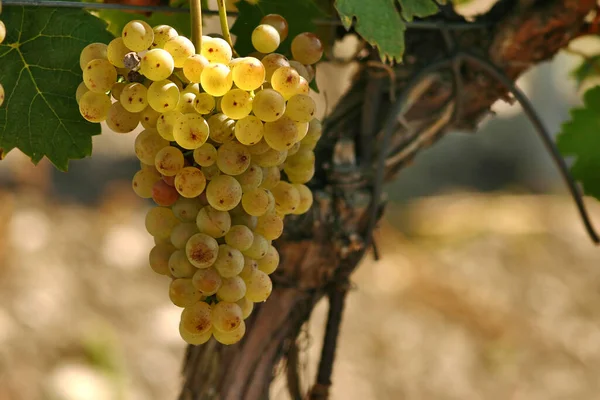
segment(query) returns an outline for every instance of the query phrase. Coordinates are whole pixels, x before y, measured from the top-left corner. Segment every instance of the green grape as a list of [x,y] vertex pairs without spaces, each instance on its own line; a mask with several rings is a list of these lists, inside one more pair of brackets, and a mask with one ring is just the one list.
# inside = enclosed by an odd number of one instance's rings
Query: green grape
[[263,137],[264,133],[264,127],[262,121],[258,118],[254,116],[250,115],[240,119],[236,123],[234,132],[237,140],[244,145],[249,146],[254,145],[260,142]]
[[277,120],[278,121],[264,123],[264,137],[269,146],[275,150],[282,151],[286,150],[292,147],[297,140],[298,132],[298,128],[292,119],[284,115],[284,116]]
[[178,104],[180,93],[179,89],[175,83],[169,80],[160,80],[152,83],[148,89],[147,98],[149,105],[155,110],[162,113],[175,110]]
[[231,226],[231,217],[227,211],[219,211],[209,205],[202,208],[198,213],[196,219],[196,225],[199,231],[214,238],[219,238],[224,236],[229,230]]
[[207,167],[212,165],[216,162],[217,154],[217,150],[211,143],[206,143],[194,150],[193,155],[194,161],[199,165],[203,167]]
[[175,216],[180,220],[184,222],[192,222],[196,220],[196,217],[202,206],[198,199],[189,199],[181,197],[177,201],[172,207],[172,210]]
[[122,32],[123,44],[133,51],[139,52],[147,49],[152,45],[154,38],[154,33],[150,25],[143,21],[139,20],[132,20],[125,25]]
[[290,98],[296,94],[297,88],[300,82],[300,76],[296,70],[291,67],[281,67],[272,74],[271,81],[272,88],[278,92],[286,99]]
[[302,184],[292,184],[298,191],[300,195],[300,199],[299,204],[293,214],[303,214],[307,212],[311,208],[313,201],[313,195],[311,190],[306,186]]
[[252,103],[252,110],[255,116],[265,122],[272,122],[277,120],[283,116],[286,106],[284,97],[276,91],[272,89],[264,89],[256,93]]
[[214,263],[215,268],[223,278],[229,278],[238,275],[242,270],[244,266],[244,257],[240,251],[226,244],[219,245],[218,255]]
[[153,42],[150,48],[153,49],[159,48],[162,49],[167,41],[173,38],[178,36],[177,32],[173,27],[166,25],[158,25],[153,28],[154,38]]
[[253,57],[245,57],[237,60],[240,60],[233,66],[229,65],[232,69],[232,78],[235,85],[242,90],[251,91],[258,89],[262,85],[265,80],[266,73],[265,66],[257,59]]
[[275,166],[270,167],[263,167],[262,170],[263,175],[263,179],[260,185],[260,187],[270,190],[276,186],[279,182],[281,180],[279,167]]
[[315,148],[317,143],[320,138],[322,134],[322,124],[318,119],[314,119],[309,122],[309,126],[306,135],[302,140],[302,146],[305,146],[311,150]]
[[285,214],[289,214],[295,211],[299,205],[300,199],[300,195],[298,189],[291,184],[283,181],[280,181],[272,190],[273,196],[275,197],[276,207],[277,209]]
[[201,53],[209,62],[227,64],[231,61],[232,57],[232,50],[228,43],[224,39],[205,36],[202,38]]
[[145,164],[155,165],[155,158],[158,152],[163,148],[169,145],[169,142],[161,137],[155,130],[144,130],[135,138],[135,153],[138,159]]
[[240,89],[232,89],[223,96],[220,103],[222,112],[228,117],[235,120],[241,119],[249,115],[252,110],[252,100],[249,93]]
[[268,240],[275,240],[279,238],[283,232],[284,225],[283,220],[273,211],[265,213],[264,215],[258,217],[257,222],[257,227],[255,228],[255,232],[263,236]]
[[231,302],[235,303],[241,299],[245,296],[246,288],[245,282],[238,276],[234,276],[229,278],[224,278],[221,286],[217,292],[217,298],[221,301]]
[[280,36],[278,32],[273,26],[265,24],[259,24],[253,31],[251,36],[251,40],[254,48],[261,53],[271,53],[275,51],[279,46],[281,40]]
[[199,232],[195,223],[191,222],[186,222],[177,225],[173,229],[170,236],[170,240],[173,246],[177,249],[184,249],[186,244],[190,237]]
[[142,169],[135,174],[132,180],[132,187],[134,191],[139,197],[148,199],[152,197],[152,189],[155,183],[161,179],[160,174],[156,170],[148,169]]
[[170,272],[168,264],[169,259],[171,255],[176,249],[170,244],[166,243],[164,244],[158,244],[153,247],[149,254],[149,264],[153,271],[158,274],[163,275],[170,276]]
[[[80,114],[88,121],[98,123],[104,121],[106,118],[111,105],[110,98],[105,94],[88,91],[80,98],[79,107]],[[0,105],[4,99],[4,91],[3,87],[0,91]]]
[[195,113],[187,113],[189,114],[184,114],[178,118],[174,126],[173,135],[177,144],[186,149],[192,150],[200,147],[205,143],[209,136],[209,126],[206,120],[201,116]]
[[210,296],[216,294],[222,284],[222,279],[218,272],[217,272],[215,268],[211,267],[204,269],[198,269],[195,273],[192,279],[192,282],[196,289],[197,289],[205,296]]
[[148,105],[140,114],[139,118],[142,125],[146,129],[157,129],[157,123],[158,119],[162,114],[153,109]]
[[218,97],[225,95],[231,88],[233,83],[231,71],[227,65],[216,63],[210,63],[202,70],[200,83],[205,92],[213,96]]
[[265,238],[261,235],[257,233],[254,233],[253,242],[251,246],[246,250],[241,253],[246,256],[256,260],[259,260],[264,257],[267,253],[269,248],[270,242]]
[[200,301],[191,306],[183,309],[181,316],[181,330],[186,333],[196,335],[206,334],[211,332],[212,325],[211,320],[213,319],[212,314],[212,309],[210,305],[202,301]]
[[278,68],[283,67],[289,67],[290,64],[287,58],[281,54],[276,53],[272,53],[265,56],[261,61],[265,68],[265,77],[266,81],[270,83],[273,74]]
[[[296,142],[288,151],[288,152],[286,160],[291,156],[295,155],[299,150],[301,146],[301,144],[300,142]],[[308,125],[307,123],[306,125]]]
[[153,81],[162,81],[167,79],[173,72],[175,66],[173,58],[170,53],[160,48],[156,48],[145,53],[140,62],[140,72],[147,78]]
[[243,225],[233,225],[228,231],[225,236],[225,242],[230,246],[241,251],[247,250],[252,244],[253,240],[253,233],[247,226]]
[[126,110],[120,102],[116,102],[111,105],[107,113],[106,120],[107,126],[113,131],[117,133],[127,133],[132,131],[138,126],[139,122],[139,114],[130,112]]
[[247,256],[244,256],[244,266],[242,270],[239,274],[239,275],[243,280],[247,280],[251,275],[253,271],[258,269],[258,261],[254,259]]
[[108,46],[103,43],[91,43],[82,50],[80,54],[80,66],[82,71],[90,61],[97,59],[102,59],[107,60],[107,50]]
[[[270,147],[263,138],[255,144],[253,145],[248,146],[248,149],[252,156],[253,155],[258,155],[266,153],[269,149],[272,149]],[[264,126],[263,128],[263,136],[264,134]]]
[[305,32],[298,35],[292,40],[291,47],[292,54],[294,59],[303,64],[307,64],[308,65],[317,63],[321,58],[323,54],[323,46],[319,38],[314,34],[310,32]]
[[250,215],[259,217],[267,212],[269,208],[269,190],[261,188],[258,188],[244,193],[241,200],[244,211]]
[[235,176],[236,179],[240,184],[244,193],[255,189],[259,187],[263,179],[263,175],[262,168],[255,164],[250,164],[246,171],[239,175]]
[[219,175],[211,180],[207,186],[206,193],[209,204],[216,209],[222,211],[227,211],[232,209],[240,202],[242,195],[242,190],[240,185],[236,179],[227,175]]
[[222,301],[212,307],[212,321],[214,329],[223,333],[232,332],[239,328],[243,322],[243,314],[241,308],[235,303]]
[[165,181],[166,180],[161,179],[155,183],[152,189],[152,198],[157,205],[161,206],[168,207],[172,205],[176,202],[179,197],[179,195],[176,190]]
[[258,165],[262,167],[274,167],[278,166],[284,162],[287,156],[287,150],[280,151],[273,149],[269,149],[268,151],[262,154],[253,156],[253,160]]
[[165,146],[156,153],[155,160],[155,167],[162,175],[167,176],[175,176],[183,167],[184,169],[185,162],[183,154],[178,148],[171,146]]
[[191,279],[178,278],[171,281],[169,288],[169,297],[172,303],[177,306],[182,308],[187,307],[193,306],[196,302],[200,301],[202,295],[194,286]]
[[195,111],[203,115],[210,114],[214,110],[215,106],[215,98],[207,93],[201,93],[196,96],[195,104],[194,105]]
[[173,133],[174,131],[174,127],[177,122],[179,118],[183,116],[182,112],[176,111],[170,111],[160,115],[157,121],[156,125],[156,129],[160,136],[169,141],[175,141]]
[[257,222],[257,218],[258,217],[252,216],[244,212],[242,214],[234,215],[232,215],[232,225],[242,225],[246,226],[250,229],[253,230],[256,226]]
[[313,178],[315,173],[315,169],[314,165],[306,169],[300,170],[295,170],[293,171],[288,169],[286,172],[289,182],[295,184],[304,184],[308,182]]
[[209,63],[209,62],[203,55],[195,54],[185,60],[183,66],[183,73],[186,78],[191,82],[196,83],[200,83],[201,74],[204,69]]
[[219,246],[216,240],[210,236],[202,233],[199,233],[192,236],[187,242],[185,250],[189,261],[197,268],[207,268],[213,265],[219,253]]
[[283,42],[287,38],[288,34],[288,29],[289,29],[287,20],[279,14],[268,14],[261,19],[260,23],[270,25],[274,27],[277,31],[279,33],[280,39]]
[[148,233],[153,236],[162,239],[169,239],[173,229],[179,222],[171,210],[171,209],[164,207],[154,207],[147,212],[145,219],[145,226]]
[[212,329],[209,329],[208,331],[201,334],[194,334],[190,333],[183,329],[181,322],[179,328],[179,332],[181,337],[187,344],[192,345],[201,345],[207,343],[211,338],[213,334]]
[[235,137],[234,129],[235,125],[235,121],[229,119],[223,114],[215,114],[210,117],[208,121],[210,134],[210,138],[217,143],[225,143],[230,141],[234,139]]
[[314,101],[309,95],[298,94],[293,96],[288,100],[286,108],[286,115],[290,117],[294,121],[307,123],[312,120],[316,110],[316,105]]
[[243,298],[236,302],[236,304],[240,307],[242,311],[242,315],[244,319],[248,318],[252,312],[253,311],[254,303],[251,301],[246,298],[248,297],[243,297]]
[[178,36],[168,40],[164,45],[164,50],[170,53],[174,61],[175,68],[183,68],[185,60],[196,53],[195,48],[192,42],[187,38],[183,36]]
[[[296,143],[300,144],[299,143],[306,135],[308,131],[309,127],[309,123],[307,122],[295,122],[297,127],[298,133],[296,140],[299,141]],[[294,151],[293,155],[296,152]],[[297,149],[299,148],[298,146]],[[289,151],[288,154],[289,156]]]
[[104,59],[96,59],[89,62],[85,67],[83,71],[83,80],[90,91],[97,93],[105,93],[109,91],[115,83],[117,79],[117,73],[115,67],[108,61]]
[[280,258],[278,251],[271,245],[268,250],[266,255],[261,259],[257,261],[258,269],[269,275],[274,272],[277,268],[279,264]]
[[223,144],[217,149],[217,159],[216,161],[217,165],[222,172],[229,175],[238,175],[246,171],[250,164],[251,156],[249,152],[245,146],[237,142],[231,141]]
[[195,104],[196,96],[194,93],[186,92],[187,93],[181,92],[180,95],[180,99],[176,110],[184,114],[193,113],[195,114],[196,112],[194,105]]
[[118,68],[125,68],[124,61],[125,55],[132,51],[126,47],[123,41],[122,37],[118,37],[110,42],[107,47],[107,58],[110,63],[114,66]]
[[213,179],[221,174],[221,172],[218,167],[215,162],[215,164],[208,166],[203,166],[202,165],[201,170],[204,174],[206,179],[209,181],[213,180]]
[[299,62],[295,60],[291,60],[293,61],[290,61],[290,66],[294,68],[299,74],[302,77],[308,81],[310,76],[307,69],[304,65]]
[[[81,82],[78,86],[78,87],[76,91],[76,101],[79,105],[80,100],[83,95],[89,91],[87,88],[87,85],[86,87],[85,82]],[[111,94],[114,90],[114,86],[113,85],[113,91],[112,89]],[[2,90],[2,95],[3,93],[3,88]]]
[[246,293],[246,297],[251,301],[256,302],[264,302],[268,298],[272,291],[272,284],[271,280],[268,275],[264,272],[260,270],[256,270],[251,273],[250,277],[245,280],[247,288]]

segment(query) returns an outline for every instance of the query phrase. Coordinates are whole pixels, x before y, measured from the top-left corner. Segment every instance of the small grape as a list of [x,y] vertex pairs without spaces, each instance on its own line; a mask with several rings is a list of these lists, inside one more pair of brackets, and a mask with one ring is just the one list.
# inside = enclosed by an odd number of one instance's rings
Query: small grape
[[299,62],[295,60],[291,60],[293,61],[290,61],[290,66],[294,68],[298,73],[299,75],[308,81],[310,76],[306,66]]
[[118,37],[110,42],[107,47],[107,58],[110,63],[114,66],[118,68],[125,68],[124,61],[125,55],[131,52],[131,50],[125,46],[122,37]]
[[308,64],[306,65],[314,64],[320,60],[323,54],[323,46],[320,39],[314,34],[310,32],[305,32],[298,35],[292,40],[291,47],[292,54],[294,59],[303,64]]
[[221,172],[218,167],[215,162],[215,164],[208,166],[204,167],[206,166],[201,167],[201,170],[204,174],[207,180],[210,181],[221,174]]
[[158,119],[162,114],[158,112],[148,105],[140,114],[140,121],[142,125],[146,129],[156,129]]
[[288,168],[285,169],[289,182],[295,184],[303,184],[309,182],[313,177],[315,173],[315,168],[313,164],[312,166],[299,170],[292,170]]
[[309,95],[298,94],[293,96],[288,100],[286,108],[286,115],[295,121],[299,122],[303,122],[307,123],[312,120],[316,110],[316,105],[314,101]]
[[216,103],[214,97],[207,93],[200,93],[196,98],[194,105],[195,111],[203,115],[210,114],[215,108]]
[[219,175],[211,180],[208,185],[206,191],[207,198],[210,205],[220,211],[227,211],[232,209],[240,202],[242,195],[242,190],[240,185],[235,178],[227,175]]
[[246,250],[242,252],[242,254],[253,259],[258,260],[262,259],[267,253],[269,248],[270,242],[260,234],[255,233],[254,236],[252,245]]
[[295,211],[299,204],[300,200],[300,195],[298,189],[291,184],[283,181],[280,181],[272,190],[273,195],[275,198],[276,206],[282,213],[289,214]]
[[[290,158],[289,157],[294,155],[297,153],[301,146],[301,144],[300,142],[296,142],[289,150],[288,148],[288,152],[286,160]],[[307,126],[309,125],[307,124],[306,124]]]
[[271,280],[268,275],[264,272],[260,270],[254,270],[251,274],[245,281],[247,287],[246,296],[250,301],[257,302],[264,302],[268,298],[272,291],[272,284]]
[[240,300],[245,296],[246,292],[246,285],[242,278],[236,275],[232,277],[223,279],[222,284],[217,293],[217,298],[221,301],[232,302],[234,303]]
[[320,138],[322,134],[322,124],[318,119],[314,119],[309,122],[309,126],[306,135],[302,140],[302,146],[305,146],[311,150],[315,148],[317,143]]
[[241,251],[247,250],[252,244],[253,240],[253,233],[247,226],[243,225],[233,225],[228,231],[225,236],[225,241],[228,245]]
[[214,266],[221,276],[225,278],[229,278],[238,275],[243,270],[244,264],[244,258],[242,253],[238,250],[226,244],[224,244],[219,246],[218,255],[214,263]]
[[278,121],[264,123],[264,137],[269,146],[275,150],[282,151],[286,150],[292,147],[297,140],[298,133],[298,129],[294,121],[290,118],[284,115],[284,116],[277,120]]
[[244,256],[244,266],[242,270],[239,274],[239,275],[242,279],[247,280],[251,275],[253,271],[258,269],[258,261],[254,259],[247,256]]
[[165,146],[156,153],[155,160],[155,166],[158,171],[163,175],[168,176],[175,176],[183,167],[184,169],[185,162],[183,154],[178,148],[171,146]]
[[269,275],[274,272],[277,268],[279,264],[280,258],[278,251],[271,245],[268,250],[266,255],[261,259],[257,261],[258,269]]
[[217,159],[216,161],[217,165],[222,172],[229,175],[238,175],[244,172],[250,166],[251,155],[245,146],[237,142],[231,141],[221,145],[217,151]]
[[196,53],[195,48],[192,42],[187,38],[183,36],[178,36],[168,40],[164,45],[164,50],[170,53],[173,58],[175,67],[178,68],[183,68],[185,60]]
[[[108,46],[103,43],[91,43],[82,50],[80,54],[80,66],[83,71],[87,64],[91,61],[97,59],[103,59],[107,60],[107,50]],[[0,29],[0,35],[2,30]],[[0,39],[0,43],[2,42]]]
[[170,53],[160,48],[155,48],[145,53],[140,62],[140,71],[144,76],[153,81],[162,81],[167,79],[173,72],[175,66],[173,58]]
[[[301,141],[306,135],[308,131],[309,127],[309,123],[307,122],[296,122],[296,125],[298,130],[298,134],[296,139],[298,142],[296,143],[299,145],[299,141]],[[292,153],[294,155],[298,148],[299,150],[299,146],[298,146],[296,150]],[[288,150],[288,155],[290,155],[290,153]]]
[[311,190],[306,186],[302,184],[292,184],[298,191],[300,195],[300,199],[299,204],[293,214],[303,214],[307,212],[311,208],[313,201],[313,195]]
[[132,180],[132,187],[134,191],[139,197],[148,199],[152,197],[154,184],[161,179],[160,175],[156,170],[152,169],[142,169],[135,174]]
[[194,222],[198,213],[202,207],[201,202],[197,199],[189,199],[181,197],[177,201],[172,207],[172,210],[175,216],[180,220],[186,222]]
[[193,305],[183,309],[181,317],[181,330],[187,333],[195,335],[210,333],[212,325],[211,320],[213,319],[211,306],[201,300]]
[[196,220],[196,225],[199,231],[208,235],[214,238],[219,238],[224,236],[229,230],[231,226],[231,217],[227,211],[219,211],[209,205],[202,208],[198,213]]
[[[271,149],[264,139],[263,137],[260,141],[253,145],[248,146],[248,148],[249,152],[253,155],[258,155],[266,153],[269,149]],[[264,125],[263,127],[263,136],[264,134]]]
[[157,205],[161,206],[168,207],[172,205],[176,202],[179,197],[179,195],[173,187],[168,185],[165,181],[161,179],[155,183],[152,189],[152,198]]
[[[110,99],[106,94],[87,91],[81,98],[79,102],[79,110],[81,114],[87,121],[99,123],[105,120],[111,105]],[[0,91],[0,99],[4,101],[4,90],[3,87]]]
[[88,62],[83,71],[83,80],[90,91],[97,93],[105,93],[109,91],[115,83],[117,79],[117,72],[113,65],[108,61],[104,59],[96,59]]
[[169,141],[175,141],[173,133],[175,124],[176,124],[179,118],[184,115],[180,112],[175,110],[161,114],[157,121],[156,128],[160,136]]
[[287,150],[280,151],[273,149],[269,149],[268,151],[262,154],[253,156],[253,160],[258,165],[262,167],[274,167],[278,166],[284,162],[287,156]]
[[232,77],[233,81],[238,88],[248,91],[256,90],[262,85],[265,80],[266,73],[265,66],[257,59],[253,57],[244,57],[233,66],[229,65],[232,70]]
[[202,42],[201,49],[201,53],[209,62],[227,64],[231,61],[232,57],[232,50],[228,43],[223,39],[204,36]]
[[265,68],[265,77],[266,81],[270,83],[272,76],[275,71],[281,67],[290,67],[290,62],[286,57],[281,54],[276,53],[272,53],[265,56],[261,61]]
[[275,240],[279,238],[283,232],[284,225],[283,220],[273,211],[264,214],[258,217],[257,222],[257,226],[255,229],[255,233],[261,234],[263,236],[268,240]]
[[246,298],[248,297],[244,297],[235,303],[242,309],[242,315],[244,319],[248,318],[248,316],[252,313],[254,305],[255,304],[251,301]]
[[193,155],[194,161],[199,165],[203,167],[207,167],[212,165],[216,162],[217,154],[217,150],[211,143],[206,143],[194,150]]
[[243,320],[239,327],[234,330],[230,332],[222,332],[217,329],[214,330],[213,335],[216,341],[224,345],[232,345],[239,342],[244,336],[246,332],[246,326]]
[[269,208],[269,192],[267,189],[259,188],[247,192],[243,194],[241,202],[244,210],[250,215],[255,216],[261,216],[267,212]]
[[277,31],[279,33],[280,39],[283,42],[287,38],[288,34],[288,23],[285,18],[278,14],[268,14],[261,19],[260,23],[270,25],[274,27]]
[[241,308],[236,304],[222,301],[212,307],[212,322],[215,329],[221,332],[234,332],[243,322],[243,314]]
[[[76,92],[76,101],[79,105],[80,100],[83,95],[89,91],[89,90],[85,84],[85,82],[81,82],[78,86]],[[113,88],[110,93],[114,92],[114,85]],[[2,90],[2,96],[3,94],[3,88]]]
[[257,217],[253,216],[250,215],[244,212],[241,214],[232,216],[232,224],[235,225],[242,225],[246,226],[250,229],[252,230],[256,227],[257,221]]
[[225,94],[221,99],[221,103],[220,103],[222,112],[228,117],[235,120],[241,119],[249,115],[252,110],[252,100],[249,93],[240,89],[232,89]]
[[275,51],[279,45],[281,40],[280,36],[278,32],[273,26],[265,24],[260,24],[253,31],[251,36],[251,40],[253,45],[256,50],[262,53],[271,53]]
[[194,113],[187,113],[189,114],[184,114],[178,118],[174,126],[173,135],[177,144],[186,149],[192,150],[200,147],[205,143],[209,136],[209,126],[206,120],[201,116]]
[[189,261],[197,268],[207,268],[213,265],[219,253],[219,247],[217,241],[210,236],[202,233],[199,233],[192,236],[187,242],[185,250]]
[[203,70],[201,74],[201,85],[205,92],[213,96],[218,97],[225,95],[231,88],[233,83],[232,73],[228,66],[220,63],[209,63]]
[[235,176],[236,179],[240,184],[244,193],[250,191],[259,187],[262,182],[263,176],[262,168],[255,164],[251,164],[242,174]]
[[265,89],[258,92],[254,98],[252,104],[252,110],[255,116],[265,122],[272,122],[277,120],[283,116],[286,106],[284,97],[276,91],[272,89]]
[[171,233],[170,240],[174,247],[178,249],[184,249],[187,242],[194,234],[198,233],[198,229],[195,223],[191,222],[186,222],[177,225],[173,229]]
[[315,156],[314,152],[305,146],[301,146],[299,150],[293,155],[287,157],[286,161],[285,170],[298,171],[308,169],[315,165]]
[[170,284],[169,291],[169,298],[173,304],[179,307],[188,307],[193,306],[196,302],[200,301],[202,295],[194,286],[191,279],[186,279],[181,278],[173,280]]
[[280,175],[280,170],[276,165],[271,167],[263,167],[262,170],[263,175],[263,179],[260,185],[260,187],[270,190],[278,184],[281,178]]
[[165,275],[169,276],[170,272],[168,264],[169,259],[171,255],[176,249],[170,244],[156,244],[152,249],[149,254],[149,262],[150,266],[154,272],[161,275]]
[[310,91],[310,87],[308,82],[304,77],[300,76],[298,85],[296,88],[295,94],[303,94],[308,95]]
[[196,98],[196,96],[194,93],[186,92],[187,93],[181,92],[180,95],[180,99],[176,110],[183,114],[190,114],[188,113],[197,114],[194,106]]
[[153,82],[148,89],[147,98],[149,105],[155,110],[162,113],[175,110],[179,102],[180,90],[174,82],[165,79],[160,81]]
[[134,146],[136,157],[142,162],[151,165],[155,165],[155,158],[158,152],[163,148],[169,145],[169,142],[161,137],[156,131],[150,130],[144,130],[136,137]]
[[210,117],[208,121],[210,134],[210,138],[215,142],[220,143],[225,143],[234,139],[235,137],[234,129],[235,127],[235,121],[229,119],[223,114],[215,114]]
[[177,32],[173,27],[166,25],[158,25],[153,28],[154,38],[152,45],[150,46],[152,50],[158,48],[162,49],[167,41],[173,38],[178,36]]
[[145,220],[145,225],[146,229],[151,235],[165,240],[170,238],[172,230],[179,222],[171,210],[171,209],[164,207],[154,207],[148,211]]
[[297,88],[300,82],[300,76],[294,68],[290,67],[279,67],[273,74],[270,81],[273,89],[280,93],[285,99],[289,99],[296,94]]
[[107,126],[113,131],[117,133],[127,133],[132,131],[138,126],[139,122],[139,113],[133,113],[126,110],[120,102],[114,102],[111,106],[107,113],[106,122]]
[[154,38],[154,33],[150,25],[143,21],[139,20],[134,20],[127,23],[124,27],[122,32],[123,44],[133,51],[139,52],[147,49],[152,45]]
[[[185,60],[183,66],[183,72],[185,77],[191,82],[196,83],[200,83],[201,75],[204,68],[209,64],[209,60],[202,55],[194,54]],[[204,48],[204,43],[202,45]]]
[[308,77],[306,77],[307,82],[312,82],[314,79],[316,75],[315,67],[311,65],[304,65],[304,66],[307,71]]
[[264,133],[264,127],[262,121],[258,118],[254,116],[250,115],[238,120],[235,125],[235,135],[237,140],[241,143],[247,146],[254,145],[260,142],[263,137]]
[[222,279],[221,277],[214,267],[203,269],[198,269],[195,273],[192,279],[193,285],[205,296],[210,296],[216,294],[222,284]]
[[202,193],[206,186],[206,179],[201,170],[195,167],[184,167],[178,171],[175,177],[175,187],[177,192],[183,197],[192,198],[196,197]]

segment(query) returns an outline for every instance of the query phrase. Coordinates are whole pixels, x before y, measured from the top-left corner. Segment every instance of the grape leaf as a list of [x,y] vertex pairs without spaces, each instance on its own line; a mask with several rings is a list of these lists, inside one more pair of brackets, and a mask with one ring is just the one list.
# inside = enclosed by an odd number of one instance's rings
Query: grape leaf
[[112,39],[103,22],[85,11],[61,8],[25,7],[6,6],[2,16],[7,29],[7,37],[0,47],[0,80],[5,90],[5,102],[0,108],[0,147],[5,154],[16,147],[30,157],[35,164],[45,156],[61,170],[68,170],[68,159],[78,159],[92,154],[92,136],[101,133],[100,125],[87,122],[80,116],[74,94],[82,79],[79,64],[79,54],[86,45],[93,42],[106,42]]
[[600,86],[596,86],[584,93],[584,106],[571,110],[571,120],[562,125],[562,129],[557,138],[557,145],[563,155],[577,157],[571,169],[574,178],[581,182],[585,193],[600,200]]
[[[360,0],[336,0],[335,6],[346,29],[350,29],[355,17],[356,19],[355,29],[367,42],[378,48],[381,57],[384,61],[388,59],[400,62],[404,52],[404,33],[406,29],[405,21],[411,21],[416,17],[422,18],[437,13],[438,7],[433,0],[372,0],[368,1]],[[400,6],[400,12],[396,9],[397,2]]]

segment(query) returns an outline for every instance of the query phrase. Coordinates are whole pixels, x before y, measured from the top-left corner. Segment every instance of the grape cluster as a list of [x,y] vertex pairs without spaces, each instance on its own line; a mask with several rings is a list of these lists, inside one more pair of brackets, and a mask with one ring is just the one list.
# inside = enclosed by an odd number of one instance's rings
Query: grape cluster
[[[3,21],[0,20],[0,45],[5,40],[6,34],[6,27]],[[5,96],[5,92],[3,87],[1,83],[0,84],[0,106],[3,104]],[[2,12],[2,5],[0,0],[0,15]]]
[[171,278],[169,294],[172,303],[183,308],[179,333],[186,342],[196,345],[205,343],[213,336],[222,344],[235,344],[245,333],[245,320],[252,311],[254,302],[265,302],[272,290],[270,275],[279,265],[279,253],[271,243],[282,235],[285,215],[307,213],[313,202],[312,192],[305,184],[314,176],[314,149],[321,134],[321,123],[315,118],[316,106],[309,94],[309,83],[314,77],[314,64],[322,57],[323,49],[320,39],[309,32],[294,37],[291,46],[293,60],[274,52],[289,33],[287,22],[281,15],[266,15],[252,34],[252,43],[258,52],[255,57],[234,58],[229,44],[223,39],[203,35],[200,49],[170,26],[162,25],[152,28],[143,21],[131,21],[124,27],[122,35],[108,44],[93,43],[83,49],[80,60],[84,78],[76,94],[82,116],[91,123],[104,121],[116,133],[132,132],[140,122],[145,129],[136,138],[134,150],[142,166],[133,178],[132,186],[137,196],[153,199],[157,206],[148,211],[145,223],[156,244],[149,254],[150,267],[157,273]]

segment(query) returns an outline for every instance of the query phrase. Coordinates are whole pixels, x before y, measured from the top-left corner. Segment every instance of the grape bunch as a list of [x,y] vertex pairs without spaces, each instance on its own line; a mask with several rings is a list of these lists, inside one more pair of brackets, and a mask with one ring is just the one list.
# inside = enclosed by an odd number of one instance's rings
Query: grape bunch
[[[3,42],[6,36],[6,28],[4,22],[0,20],[0,44]],[[1,83],[0,84],[0,106],[3,104],[5,96],[5,92],[3,87]],[[0,15],[2,12],[2,5],[0,0]]]
[[314,64],[322,58],[323,46],[313,33],[301,33],[290,42],[293,61],[275,52],[288,33],[287,20],[273,13],[264,17],[252,34],[252,43],[257,51],[254,57],[233,57],[230,45],[222,38],[203,36],[200,49],[170,26],[162,25],[153,28],[142,21],[131,21],[124,27],[122,35],[107,44],[93,43],[83,49],[80,60],[84,80],[75,93],[81,114],[86,120],[98,123],[104,121],[116,133],[132,132],[140,123],[144,129],[135,139],[135,151],[141,167],[132,180],[133,189],[139,197],[151,199],[157,204],[146,215],[145,226],[156,242],[149,256],[150,266],[156,273],[170,277],[169,297],[176,306],[183,308],[179,330],[185,342],[199,346],[213,337],[222,344],[236,344],[245,334],[245,320],[252,312],[254,303],[266,301],[272,290],[270,275],[278,266],[280,257],[272,242],[282,235],[286,215],[307,213],[313,202],[312,192],[305,184],[314,176],[315,148],[322,131],[320,120],[314,118],[317,106],[309,95],[309,83],[314,77]]

